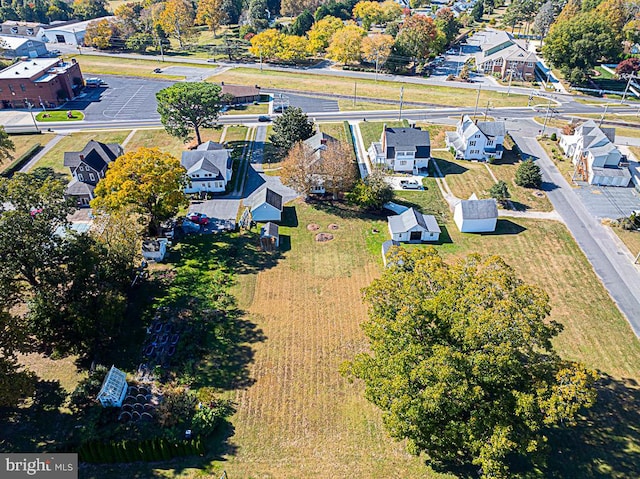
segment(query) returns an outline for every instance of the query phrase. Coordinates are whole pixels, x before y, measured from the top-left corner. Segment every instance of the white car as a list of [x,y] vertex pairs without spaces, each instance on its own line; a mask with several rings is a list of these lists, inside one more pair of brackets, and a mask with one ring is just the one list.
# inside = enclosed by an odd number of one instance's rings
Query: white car
[[416,180],[402,180],[401,179],[400,184],[403,189],[411,189],[420,190],[422,189],[422,185]]

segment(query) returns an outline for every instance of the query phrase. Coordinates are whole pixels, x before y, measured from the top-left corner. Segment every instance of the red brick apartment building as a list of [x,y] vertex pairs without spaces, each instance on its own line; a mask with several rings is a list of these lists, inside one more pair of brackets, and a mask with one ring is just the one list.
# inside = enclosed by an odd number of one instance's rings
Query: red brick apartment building
[[30,105],[39,108],[43,104],[47,107],[57,107],[69,99],[73,99],[79,92],[83,84],[82,74],[78,64],[74,59],[69,63],[59,58],[37,58],[16,63],[0,72],[0,108],[4,109],[11,108],[26,108]]

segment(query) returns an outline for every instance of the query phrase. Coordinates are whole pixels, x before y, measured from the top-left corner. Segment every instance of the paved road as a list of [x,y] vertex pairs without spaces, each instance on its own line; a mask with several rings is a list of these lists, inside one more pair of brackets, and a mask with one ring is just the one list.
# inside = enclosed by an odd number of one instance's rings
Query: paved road
[[640,272],[629,259],[629,255],[618,248],[613,232],[591,216],[570,186],[531,133],[538,127],[534,125],[511,132],[514,140],[523,152],[536,158],[542,170],[543,178],[543,187],[556,210],[560,215],[578,244],[592,265],[595,271],[620,309],[624,314],[636,335],[640,337]]

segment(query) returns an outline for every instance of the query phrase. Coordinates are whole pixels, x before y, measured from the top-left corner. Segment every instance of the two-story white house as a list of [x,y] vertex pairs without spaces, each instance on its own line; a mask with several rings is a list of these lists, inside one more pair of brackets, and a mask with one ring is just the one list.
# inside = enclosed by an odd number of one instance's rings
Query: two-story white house
[[570,158],[576,168],[575,172],[578,177],[590,184],[608,186],[619,186],[624,187],[628,186],[631,180],[631,174],[627,165],[621,165],[622,155],[618,148],[614,145],[615,137],[615,128],[599,128],[594,120],[589,120],[577,127],[573,135],[561,135],[559,144],[566,156]]
[[182,153],[181,164],[186,170],[190,180],[190,184],[185,189],[185,193],[216,192],[224,192],[228,183],[231,179],[232,173],[232,167],[231,150],[225,148],[217,142],[208,141],[198,146],[195,150],[186,151]]
[[506,127],[504,122],[500,121],[491,122],[487,121],[473,121],[469,116],[464,115],[457,125],[456,131],[452,132],[446,132],[446,143],[447,147],[452,148],[454,156],[459,159],[487,161],[491,159],[498,159],[502,158],[504,147],[504,140],[506,133]]
[[369,158],[373,166],[384,166],[396,172],[419,174],[426,174],[430,158],[430,141],[429,132],[413,127],[395,127],[391,128],[384,126],[380,142],[372,142],[368,152]]

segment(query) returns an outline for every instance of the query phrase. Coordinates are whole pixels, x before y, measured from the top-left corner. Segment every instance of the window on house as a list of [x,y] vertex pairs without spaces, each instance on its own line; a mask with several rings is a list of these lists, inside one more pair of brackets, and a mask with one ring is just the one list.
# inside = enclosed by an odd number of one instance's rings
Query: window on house
[[12,27],[11,28],[11,33],[14,34],[18,34],[18,27],[14,27],[16,26]]
[[33,47],[33,43],[32,41],[28,41],[27,44],[28,47]]
[[533,67],[533,62],[527,62],[527,67]]
[[24,84],[20,84],[20,87],[21,91],[25,92],[26,90],[26,88]]
[[91,181],[95,181],[95,175],[93,173],[89,173],[89,177]]
[[401,166],[403,166],[407,164],[407,161],[403,161],[405,160],[399,162]]
[[[26,35],[29,35],[30,36],[34,34],[34,32],[33,28],[27,28],[26,31]],[[28,46],[32,46],[31,44]],[[30,41],[29,43],[31,43]]]
[[208,189],[209,188],[211,188],[211,184],[209,181],[207,184]]
[[80,171],[84,171],[84,167],[83,166],[79,166],[78,170]]
[[469,142],[470,146],[474,146],[476,145],[476,141],[471,141]]
[[489,139],[488,138],[487,145],[489,146],[493,145],[493,140]]
[[84,182],[84,179],[83,174],[80,173],[76,176],[78,176],[78,180],[82,182],[83,180]]

